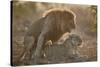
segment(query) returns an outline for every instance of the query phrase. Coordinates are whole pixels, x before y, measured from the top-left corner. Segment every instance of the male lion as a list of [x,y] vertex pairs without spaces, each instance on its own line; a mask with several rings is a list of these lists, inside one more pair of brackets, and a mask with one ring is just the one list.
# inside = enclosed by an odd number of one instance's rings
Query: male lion
[[34,57],[34,63],[37,64],[37,62],[41,54],[41,50],[42,50],[44,46],[47,41],[51,40],[52,42],[53,43],[59,39],[63,34],[67,32],[68,33],[70,33],[72,29],[75,29],[75,17],[76,17],[74,13],[70,10],[62,9],[51,9],[47,11],[46,11],[40,19],[38,20],[33,24],[32,25],[27,32],[25,36],[24,41],[25,48],[22,55],[21,56],[21,61],[27,53],[28,52],[34,48],[35,51],[34,52],[33,59]]

